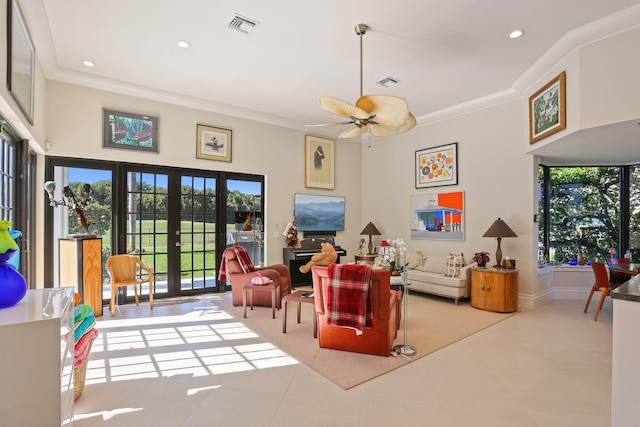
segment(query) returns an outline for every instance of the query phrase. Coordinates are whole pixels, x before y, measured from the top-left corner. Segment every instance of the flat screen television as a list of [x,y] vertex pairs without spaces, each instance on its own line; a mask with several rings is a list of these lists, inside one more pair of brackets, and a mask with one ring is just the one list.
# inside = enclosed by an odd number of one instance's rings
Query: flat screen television
[[338,196],[329,196],[302,194],[296,193],[294,196],[294,217],[298,222],[298,231],[344,231],[345,217],[345,198]]

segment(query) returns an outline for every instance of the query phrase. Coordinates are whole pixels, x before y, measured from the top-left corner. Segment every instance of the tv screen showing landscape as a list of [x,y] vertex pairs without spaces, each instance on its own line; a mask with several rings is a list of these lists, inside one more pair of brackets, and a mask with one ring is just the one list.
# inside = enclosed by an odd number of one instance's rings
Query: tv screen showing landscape
[[345,215],[345,198],[337,196],[326,196],[302,194],[294,194],[294,217],[298,222],[298,231],[344,231]]

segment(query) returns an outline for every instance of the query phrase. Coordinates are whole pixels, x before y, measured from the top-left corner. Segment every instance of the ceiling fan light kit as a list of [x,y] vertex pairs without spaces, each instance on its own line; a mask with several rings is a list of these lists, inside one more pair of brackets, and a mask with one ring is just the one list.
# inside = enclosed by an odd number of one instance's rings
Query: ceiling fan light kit
[[363,84],[362,37],[368,29],[367,24],[357,24],[354,31],[360,38],[360,97],[356,102],[355,106],[351,104],[334,97],[324,96],[319,97],[320,106],[327,112],[351,119],[349,121],[309,125],[310,126],[328,126],[348,124],[353,124],[353,127],[341,133],[339,139],[351,138],[369,132],[373,135],[379,137],[391,136],[406,132],[416,126],[416,118],[410,113],[407,101],[400,97],[385,95],[363,95]]

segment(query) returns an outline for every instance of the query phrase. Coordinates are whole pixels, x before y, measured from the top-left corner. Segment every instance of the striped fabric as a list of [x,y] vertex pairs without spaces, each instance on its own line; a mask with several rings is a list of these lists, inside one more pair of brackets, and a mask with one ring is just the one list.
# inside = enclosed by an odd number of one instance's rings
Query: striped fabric
[[[224,252],[230,251],[234,252],[239,263],[244,273],[252,272],[256,270],[245,248],[241,246],[232,246],[227,248]],[[221,262],[218,279],[223,282],[227,282],[226,273],[226,259],[223,252],[223,261]]]
[[369,289],[371,278],[371,266],[364,264],[329,264],[328,269],[327,310],[327,322],[331,325],[355,329],[356,335],[361,335],[366,327],[371,327],[372,323],[371,304]]

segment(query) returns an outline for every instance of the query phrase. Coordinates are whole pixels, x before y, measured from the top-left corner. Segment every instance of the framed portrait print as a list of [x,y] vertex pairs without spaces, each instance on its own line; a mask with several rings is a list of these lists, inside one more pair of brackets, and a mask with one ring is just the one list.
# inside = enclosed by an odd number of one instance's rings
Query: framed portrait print
[[529,98],[529,113],[530,145],[542,139],[566,128],[566,74],[564,70],[557,76],[540,89]]
[[305,135],[305,157],[304,162],[305,168],[305,187],[310,188],[335,189],[335,140],[309,135]]
[[24,19],[17,0],[8,0],[7,31],[8,38],[7,42],[7,83],[9,91],[30,124],[34,124],[34,81],[35,59],[35,50]]
[[103,147],[108,148],[118,148],[142,151],[158,152],[158,117],[112,110],[104,108],[103,111]]
[[457,154],[457,143],[449,144],[415,151],[415,188],[421,188],[451,185],[455,185],[458,183]]
[[232,144],[232,130],[220,128],[199,124],[197,125],[196,152],[196,158],[227,162],[231,162]]

